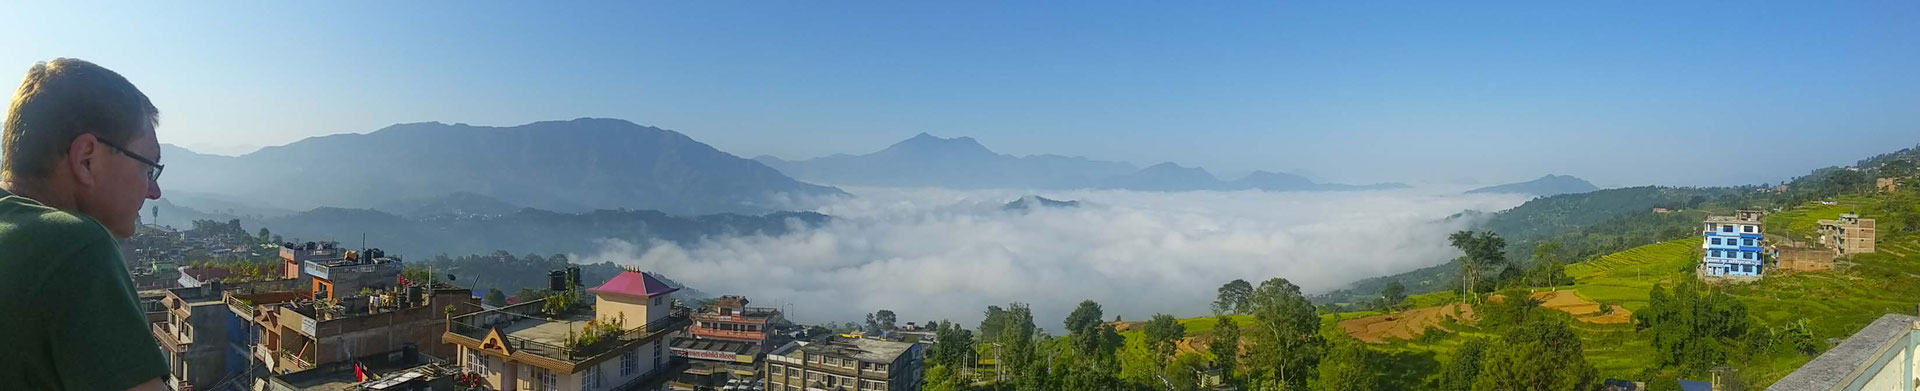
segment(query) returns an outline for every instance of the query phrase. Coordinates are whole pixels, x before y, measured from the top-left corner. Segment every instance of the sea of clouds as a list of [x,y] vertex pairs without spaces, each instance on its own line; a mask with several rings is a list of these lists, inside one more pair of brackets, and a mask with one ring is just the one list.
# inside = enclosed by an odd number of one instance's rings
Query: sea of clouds
[[[691,245],[603,240],[599,252],[571,257],[585,263],[613,262],[657,272],[707,293],[747,295],[757,306],[786,307],[791,318],[804,323],[861,321],[868,312],[890,308],[902,321],[951,320],[970,325],[979,321],[986,306],[1022,302],[1032,304],[1038,326],[1058,332],[1060,319],[1083,299],[1101,302],[1108,318],[1144,319],[1159,312],[1184,317],[1207,315],[1217,287],[1236,278],[1256,283],[1272,277],[1285,277],[1311,294],[1340,288],[1353,281],[1443,263],[1458,255],[1446,242],[1447,233],[1467,227],[1472,221],[1446,218],[1464,210],[1499,211],[1521,204],[1527,197],[1416,189],[1357,192],[1147,192],[1106,190],[1050,191],[848,188],[856,197],[836,199],[814,210],[834,217],[828,225],[779,236],[732,236],[711,238]],[[1004,204],[1033,193],[1053,199],[1082,201],[1081,207],[1004,211]]]

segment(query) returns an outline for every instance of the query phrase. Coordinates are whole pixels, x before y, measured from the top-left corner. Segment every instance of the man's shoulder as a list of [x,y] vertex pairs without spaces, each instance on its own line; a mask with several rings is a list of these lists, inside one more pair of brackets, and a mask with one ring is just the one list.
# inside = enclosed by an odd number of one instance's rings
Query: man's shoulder
[[16,238],[21,239],[46,239],[78,245],[86,245],[101,242],[114,242],[113,236],[102,225],[90,217],[84,215],[46,206],[32,200],[15,195],[0,196],[0,240]]

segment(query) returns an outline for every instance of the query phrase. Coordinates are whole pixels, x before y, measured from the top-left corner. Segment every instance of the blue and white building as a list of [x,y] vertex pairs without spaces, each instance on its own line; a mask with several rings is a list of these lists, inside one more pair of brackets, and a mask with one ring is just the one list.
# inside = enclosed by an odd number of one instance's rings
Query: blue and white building
[[1702,246],[1705,253],[1698,273],[1704,278],[1727,277],[1760,277],[1763,273],[1761,212],[1752,210],[1738,210],[1734,216],[1710,216],[1705,220],[1704,240]]

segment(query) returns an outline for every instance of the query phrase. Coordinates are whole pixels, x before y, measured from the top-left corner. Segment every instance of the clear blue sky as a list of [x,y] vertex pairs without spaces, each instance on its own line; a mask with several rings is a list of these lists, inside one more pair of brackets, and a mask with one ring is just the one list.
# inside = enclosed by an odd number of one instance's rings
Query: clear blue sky
[[[612,117],[673,129],[738,155],[794,158],[873,151],[919,132],[972,137],[1005,154],[1059,153],[1148,164],[1169,160],[1229,175],[1257,169],[1291,171],[1344,182],[1449,180],[1468,176],[1489,183],[1563,172],[1612,186],[1642,184],[1709,185],[1767,182],[1920,142],[1920,2],[1732,2],[1692,5],[1659,2],[1422,4],[1333,2],[1186,5],[1167,2],[685,2],[564,7],[538,2],[397,2],[345,5],[317,2],[78,4],[43,1],[6,6],[9,16],[0,26],[0,73],[17,74],[34,61],[66,56],[89,59],[124,73],[152,96],[163,111],[162,142],[209,149],[283,144],[313,135],[371,131],[392,123],[430,121],[501,125],[587,116]],[[1747,165],[1714,164],[1714,156],[1754,159]]]

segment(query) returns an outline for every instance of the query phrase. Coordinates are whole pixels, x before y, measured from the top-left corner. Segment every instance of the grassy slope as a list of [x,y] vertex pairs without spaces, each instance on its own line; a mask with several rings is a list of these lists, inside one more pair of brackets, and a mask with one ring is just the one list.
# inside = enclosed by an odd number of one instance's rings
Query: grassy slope
[[[1885,252],[1855,256],[1844,270],[1815,273],[1776,273],[1757,283],[1730,286],[1724,289],[1745,303],[1760,327],[1775,327],[1806,318],[1817,340],[1846,337],[1885,313],[1911,313],[1920,303],[1920,255],[1920,251],[1907,251],[1910,257],[1897,257]],[[1567,272],[1577,283],[1567,288],[1586,298],[1638,311],[1647,305],[1648,291],[1657,284],[1669,285],[1693,275],[1691,269],[1702,239],[1694,237],[1638,247],[1568,267]],[[1582,339],[1587,358],[1603,377],[1637,379],[1648,368],[1655,353],[1647,338],[1630,325],[1596,325],[1576,322],[1571,324]],[[1471,326],[1451,325],[1460,334],[1423,341],[1398,341],[1372,347],[1389,355],[1395,373],[1406,377],[1402,385],[1430,379],[1468,337],[1493,337]],[[1879,198],[1855,196],[1838,198],[1838,205],[1811,203],[1767,216],[1768,232],[1803,237],[1814,230],[1815,221],[1851,211],[1864,211]],[[1735,356],[1730,362],[1763,388],[1813,358],[1790,352],[1779,352],[1760,357]],[[1920,235],[1896,233],[1883,228],[1879,242],[1882,248],[1920,250]],[[1374,315],[1379,312],[1365,311],[1322,315],[1323,333],[1338,338],[1338,330],[1331,325],[1339,320]],[[1184,319],[1189,336],[1210,336],[1215,320],[1211,317]],[[1455,299],[1451,291],[1408,297],[1414,307],[1438,305]],[[1244,327],[1252,323],[1250,316],[1232,317]]]

